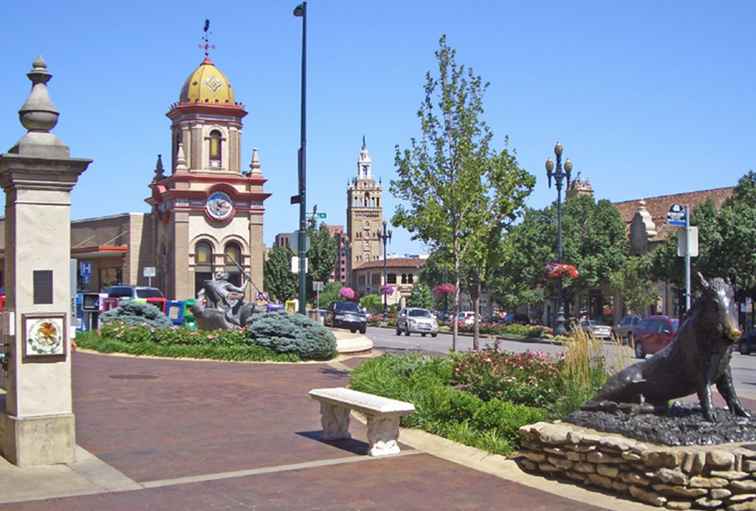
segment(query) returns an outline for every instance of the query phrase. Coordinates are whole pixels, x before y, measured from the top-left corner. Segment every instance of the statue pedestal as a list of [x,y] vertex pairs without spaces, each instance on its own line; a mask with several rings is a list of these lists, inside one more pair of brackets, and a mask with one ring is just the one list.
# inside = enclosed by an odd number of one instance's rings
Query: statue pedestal
[[578,485],[600,488],[640,502],[670,509],[726,509],[734,511],[756,509],[756,443],[731,443],[715,445],[669,446],[654,444],[561,422],[541,422],[520,428],[522,448],[518,462],[524,470],[562,479]]

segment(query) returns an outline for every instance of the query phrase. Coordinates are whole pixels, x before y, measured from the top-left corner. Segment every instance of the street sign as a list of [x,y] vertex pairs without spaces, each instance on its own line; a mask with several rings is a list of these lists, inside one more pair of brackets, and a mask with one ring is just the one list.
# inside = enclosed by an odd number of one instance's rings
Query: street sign
[[672,204],[667,214],[667,224],[672,226],[679,227],[685,227],[687,220],[687,207],[677,204]]
[[699,252],[698,235],[698,227],[692,226],[678,232],[677,239],[677,251],[678,257],[684,257],[687,255],[691,257],[697,257]]
[[[294,255],[291,259],[291,272],[297,274],[299,273],[299,257]],[[305,258],[305,273],[307,273],[308,269],[308,258]]]
[[317,213],[317,218],[320,219],[326,219],[327,217],[327,213],[323,212],[319,212],[321,213]]
[[83,262],[81,262],[79,266],[79,273],[86,281],[91,275],[92,266],[91,263]]
[[151,278],[156,276],[156,268],[154,267],[144,267],[143,270],[143,276],[146,278]]
[[[295,253],[299,253],[299,231],[295,231],[291,234],[290,241],[290,249]],[[305,233],[305,253],[310,249],[310,238]]]
[[314,281],[312,282],[313,288],[313,290],[317,292],[321,292],[323,290],[324,286],[324,282],[320,281]]

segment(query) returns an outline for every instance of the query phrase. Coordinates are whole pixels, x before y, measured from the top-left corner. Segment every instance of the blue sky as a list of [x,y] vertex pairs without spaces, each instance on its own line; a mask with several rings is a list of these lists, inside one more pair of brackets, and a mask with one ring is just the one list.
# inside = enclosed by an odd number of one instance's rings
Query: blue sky
[[[415,113],[422,98],[423,74],[434,66],[433,52],[442,33],[458,51],[458,62],[471,66],[491,84],[485,99],[487,119],[500,145],[508,134],[523,166],[539,178],[528,205],[541,208],[556,194],[547,188],[542,164],[558,138],[582,175],[590,179],[598,197],[619,200],[731,185],[753,164],[756,110],[753,21],[756,14],[755,2],[603,1],[379,1],[313,0],[309,4],[309,203],[328,213],[328,223],[345,223],[345,185],[354,172],[362,134],[366,135],[376,174],[387,184],[394,174],[392,149],[420,133]],[[245,122],[243,158],[248,163],[252,147],[258,147],[272,197],[266,202],[265,240],[269,245],[276,233],[296,228],[297,210],[288,200],[296,191],[296,154],[299,136],[299,96],[300,20],[291,16],[295,1],[151,2],[139,0],[123,2],[41,0],[36,2],[7,1],[0,8],[4,36],[0,51],[5,70],[0,101],[0,150],[6,151],[24,134],[15,114],[29,92],[26,74],[34,57],[43,54],[53,75],[51,94],[62,114],[56,133],[71,147],[73,155],[95,159],[73,193],[74,218],[147,210],[144,201],[157,154],[170,152],[169,120],[163,115],[177,98],[184,79],[203,59],[198,47],[204,18],[209,17],[216,47],[211,57],[230,79],[249,112]],[[390,249],[400,253],[424,250],[407,233],[397,229]],[[396,203],[388,196],[385,201],[389,214]]]

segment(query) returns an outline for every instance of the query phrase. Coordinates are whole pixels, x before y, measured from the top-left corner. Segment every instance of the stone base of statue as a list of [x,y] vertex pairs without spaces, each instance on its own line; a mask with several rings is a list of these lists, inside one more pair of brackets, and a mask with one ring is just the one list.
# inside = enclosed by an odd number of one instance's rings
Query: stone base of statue
[[[564,422],[541,422],[520,428],[522,448],[517,461],[523,470],[618,494],[626,498],[669,509],[725,509],[729,511],[756,510],[756,443],[742,442],[713,443],[706,445],[667,445],[631,438],[625,435],[600,431]],[[742,425],[743,429],[752,430],[751,425]],[[717,413],[722,416],[726,411]]]

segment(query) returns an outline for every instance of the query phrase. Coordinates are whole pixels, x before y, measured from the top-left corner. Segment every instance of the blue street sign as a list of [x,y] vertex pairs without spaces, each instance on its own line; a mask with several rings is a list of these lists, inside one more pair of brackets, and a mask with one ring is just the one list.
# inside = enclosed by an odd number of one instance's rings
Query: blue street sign
[[91,275],[91,269],[92,271],[91,263],[82,262],[81,264],[80,262],[80,273],[83,278],[88,279]]
[[672,226],[679,227],[687,227],[687,216],[688,212],[686,207],[678,204],[672,204],[667,214],[667,224]]

